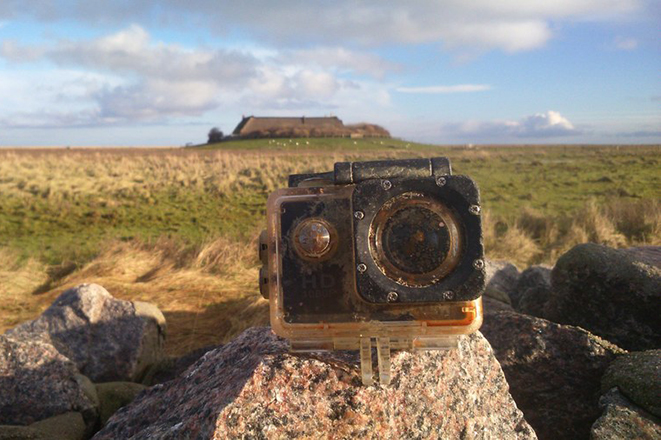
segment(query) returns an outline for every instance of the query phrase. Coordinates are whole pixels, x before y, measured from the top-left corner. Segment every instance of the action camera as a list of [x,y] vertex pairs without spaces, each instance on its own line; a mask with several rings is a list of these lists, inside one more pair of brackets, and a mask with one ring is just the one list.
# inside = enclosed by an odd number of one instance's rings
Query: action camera
[[451,348],[456,345],[458,335],[476,332],[482,322],[481,295],[485,286],[485,269],[478,187],[469,177],[452,174],[449,159],[439,158],[336,163],[332,172],[290,175],[288,188],[276,190],[267,201],[267,229],[260,238],[260,257],[264,265],[260,273],[260,291],[269,300],[271,325],[275,333],[290,340],[292,351],[345,350],[360,349],[363,383],[373,384],[372,347],[376,345],[380,383],[387,384],[390,380],[390,349],[423,350]]

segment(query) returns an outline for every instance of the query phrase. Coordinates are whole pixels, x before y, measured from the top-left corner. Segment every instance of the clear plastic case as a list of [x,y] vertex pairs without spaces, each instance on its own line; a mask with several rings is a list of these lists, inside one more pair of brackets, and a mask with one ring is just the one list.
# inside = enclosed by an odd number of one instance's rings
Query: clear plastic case
[[[357,278],[361,276],[361,267],[354,239],[357,219],[352,204],[354,185],[280,189],[271,195],[267,205],[267,234],[262,256],[267,269],[262,278],[269,296],[271,325],[276,334],[290,340],[292,350],[302,352],[325,350],[360,350],[362,377],[365,384],[373,384],[372,348],[376,347],[380,382],[387,385],[390,381],[390,352],[394,349],[413,350],[428,350],[447,349],[456,346],[458,336],[477,332],[482,322],[482,306],[481,297],[467,301],[411,302],[376,303],[368,301],[358,291]],[[300,220],[315,215],[324,224],[333,224],[333,229],[329,240],[336,240],[335,249],[318,262],[297,262],[292,235]],[[370,222],[371,218],[360,218],[359,221]]]

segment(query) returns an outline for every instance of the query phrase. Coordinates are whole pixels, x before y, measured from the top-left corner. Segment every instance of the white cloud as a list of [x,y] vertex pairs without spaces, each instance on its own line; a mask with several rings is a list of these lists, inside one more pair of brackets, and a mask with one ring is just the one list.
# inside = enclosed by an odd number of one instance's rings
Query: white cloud
[[41,47],[27,47],[19,44],[11,40],[4,40],[0,45],[0,55],[8,60],[15,62],[30,62],[35,61],[43,57],[45,53],[45,49]]
[[[259,57],[247,52],[223,49],[189,49],[176,45],[153,41],[149,33],[140,26],[132,25],[120,31],[88,41],[64,40],[42,45],[23,45],[7,40],[0,48],[0,55],[12,63],[30,63],[47,59],[58,66],[39,78],[38,83],[52,91],[45,94],[27,83],[23,84],[22,111],[11,115],[0,116],[2,126],[35,126],[52,127],[58,124],[76,126],[136,123],[143,121],[164,122],[174,118],[198,117],[221,106],[226,109],[235,108],[238,114],[254,109],[276,109],[296,111],[337,109],[359,98],[369,102],[389,102],[388,86],[370,81],[347,80],[341,77],[343,69],[356,68],[361,55],[352,51],[330,50],[321,54],[333,55],[340,65],[334,67],[330,55],[327,61],[328,68],[323,68],[321,59],[316,63],[306,63],[293,59],[294,51],[281,56],[278,52],[262,51]],[[368,70],[387,68],[378,57],[367,57],[373,64]],[[77,89],[73,86],[86,72],[95,77],[93,81],[80,82]],[[309,58],[314,58],[313,53],[299,52]],[[47,112],[43,108],[55,109]]]
[[619,50],[630,51],[635,50],[638,46],[638,41],[634,38],[630,38],[619,36],[614,39],[614,47]]
[[525,117],[519,122],[513,126],[518,135],[523,137],[530,136],[560,136],[574,134],[578,132],[572,123],[558,112],[550,110],[544,113],[539,113]]
[[323,72],[316,72],[308,70],[304,70],[297,73],[294,79],[300,86],[304,94],[311,99],[328,99],[337,91],[340,85],[336,78],[330,74]]
[[320,47],[311,49],[287,50],[278,56],[278,60],[284,63],[292,65],[308,66],[313,65],[324,69],[328,69],[336,71],[346,71],[364,75],[369,75],[375,78],[380,79],[384,77],[387,72],[401,70],[402,66],[398,64],[388,61],[377,55],[363,51],[356,51],[338,47]]
[[460,123],[449,123],[442,125],[441,135],[454,139],[482,140],[488,142],[493,142],[521,138],[534,138],[541,139],[554,137],[573,136],[582,133],[568,119],[556,111],[549,110],[545,112],[526,116],[518,120],[480,121],[468,121]]
[[485,91],[491,89],[491,85],[481,84],[461,84],[459,85],[452,85],[450,86],[444,85],[417,87],[399,87],[395,90],[398,92],[405,93],[438,94],[461,93]]
[[91,23],[124,23],[137,20],[147,23],[175,23],[180,27],[205,25],[222,36],[237,28],[248,32],[262,42],[274,42],[294,48],[307,47],[311,44],[334,45],[367,45],[437,43],[456,50],[479,51],[497,49],[512,52],[531,50],[544,45],[553,35],[551,24],[561,21],[600,20],[621,20],[626,16],[643,8],[643,0],[559,0],[555,1],[485,0],[420,0],[413,2],[384,3],[380,0],[316,2],[257,0],[227,0],[220,3],[209,0],[163,0],[157,8],[151,0],[134,0],[130,2],[69,0],[64,8],[37,2],[12,1],[0,7],[0,18],[21,15],[31,15],[41,20],[74,19]]
[[174,44],[166,44],[152,41],[148,33],[140,26],[132,25],[127,28],[108,36],[89,41],[63,41],[45,51],[45,56],[60,65],[72,65],[94,69],[105,69],[116,72],[136,74],[173,81],[208,81],[228,86],[243,83],[254,74],[254,68],[260,62],[250,54],[238,51],[197,49],[189,50]]
[[[213,8],[204,0],[192,0],[186,4],[194,10],[203,10],[211,16],[220,15],[234,25],[243,26],[265,39],[293,45],[316,43],[341,42],[365,45],[440,43],[444,47],[456,50],[485,50],[498,49],[510,52],[530,50],[543,46],[552,36],[551,23],[560,20],[576,20],[591,19],[616,20],[640,7],[640,0],[562,0],[550,2],[536,2],[478,0],[469,2],[462,0],[424,0],[413,2],[385,4],[378,0],[356,2],[348,0],[321,3],[289,1],[274,2],[263,0],[244,7],[229,5],[223,9]],[[260,14],[253,13],[252,9],[258,9]]]
[[[197,116],[219,105],[219,96],[223,91],[246,87],[260,62],[252,55],[236,51],[218,50],[189,50],[173,44],[166,44],[152,41],[149,33],[139,26],[132,25],[127,28],[113,34],[88,41],[59,41],[49,45],[22,46],[12,41],[5,41],[0,48],[0,55],[13,62],[33,62],[43,58],[52,61],[62,69],[73,68],[121,77],[121,81],[108,81],[97,84],[95,90],[89,90],[87,95],[88,105],[85,114],[91,124],[95,116],[99,124],[146,120],[156,120],[170,117]],[[66,117],[61,122],[81,123],[78,119]],[[56,119],[52,115],[44,118],[46,126]],[[47,75],[39,83],[48,84],[49,80]],[[62,110],[63,114],[71,114],[69,110]],[[36,112],[43,117],[43,111]]]
[[168,81],[157,79],[150,79],[144,82],[129,86],[121,86],[106,90],[98,94],[96,98],[100,109],[100,117],[105,122],[121,122],[127,120],[146,120],[162,118],[164,116],[198,116],[209,110],[218,106],[218,95],[219,89],[216,84],[206,81]]

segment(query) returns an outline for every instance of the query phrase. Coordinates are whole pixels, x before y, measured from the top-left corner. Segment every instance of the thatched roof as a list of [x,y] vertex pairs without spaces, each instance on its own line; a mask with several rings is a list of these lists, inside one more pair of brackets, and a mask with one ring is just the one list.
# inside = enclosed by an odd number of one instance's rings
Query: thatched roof
[[234,136],[249,136],[255,133],[264,132],[272,132],[280,130],[305,129],[309,130],[314,129],[325,130],[342,129],[344,126],[341,120],[335,116],[327,117],[261,117],[249,116],[242,119],[233,132]]

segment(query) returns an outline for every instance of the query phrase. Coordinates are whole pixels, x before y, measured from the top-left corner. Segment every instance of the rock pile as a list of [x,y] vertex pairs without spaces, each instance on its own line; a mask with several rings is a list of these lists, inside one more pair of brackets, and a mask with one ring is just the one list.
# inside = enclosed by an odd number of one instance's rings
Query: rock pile
[[93,423],[97,415],[97,403],[93,393],[89,391],[93,386],[89,380],[80,374],[73,362],[61,354],[51,345],[39,340],[20,342],[6,336],[0,336],[0,399],[0,424],[29,424],[53,416],[72,411],[81,413],[88,424]]
[[95,440],[125,438],[141,439],[158,438],[322,438],[332,433],[337,438],[478,438],[527,439],[536,437],[509,395],[507,383],[488,343],[479,333],[462,339],[457,350],[416,354],[401,352],[392,356],[392,384],[388,387],[362,387],[358,357],[339,352],[317,355],[289,354],[287,342],[277,337],[267,328],[255,328],[246,331],[224,347],[208,352],[177,379],[153,387],[112,417],[106,427],[95,436]]
[[84,284],[66,291],[38,318],[25,323],[7,332],[6,336],[17,341],[29,341],[40,340],[55,347],[62,355],[74,362],[80,372],[96,382],[137,380],[144,372],[147,367],[160,359],[164,343],[165,319],[159,309],[148,303],[117,300],[102,287],[95,284]]
[[661,347],[661,320],[658,315],[661,310],[661,269],[649,264],[634,253],[617,250],[594,244],[583,244],[575,247],[560,258],[552,272],[552,292],[544,309],[544,313],[548,319],[558,322],[580,326],[628,350],[647,350]]
[[498,301],[499,295],[489,295],[488,289],[485,298],[485,321],[481,330],[491,344],[509,382],[511,394],[540,439],[573,438],[611,439],[620,438],[658,438],[659,426],[658,414],[661,377],[661,352],[657,350],[625,354],[627,350],[661,349],[661,321],[658,317],[661,306],[661,248],[652,246],[618,250],[595,244],[578,245],[562,256],[554,267],[534,266],[517,275],[505,262],[489,263],[494,268],[488,285],[505,285],[508,300]]
[[24,323],[0,336],[0,438],[18,439],[28,438],[69,439],[89,438],[119,404],[125,404],[141,389],[139,385],[126,382],[115,383],[115,388],[131,389],[120,396],[107,391],[109,385],[95,382],[105,382],[111,380],[128,381],[140,379],[147,367],[162,358],[165,333],[165,320],[160,311],[150,304],[117,300],[99,285],[84,284],[64,292],[38,319]]
[[518,406],[524,413],[526,419],[534,428],[538,436],[543,439],[566,438],[578,439],[588,437],[592,423],[599,417],[598,397],[601,386],[600,378],[609,365],[622,350],[580,328],[556,324],[546,320],[510,311],[499,311],[487,315],[481,330],[492,345],[510,386],[510,391]]
[[165,324],[162,314],[152,305],[117,300],[98,285],[83,285],[63,293],[43,315],[0,336],[0,439],[88,439],[96,432],[94,439],[207,438],[417,438],[580,439],[661,438],[661,320],[661,247],[644,247],[620,251],[589,243],[575,247],[560,258],[555,267],[533,266],[521,272],[509,262],[487,262],[487,289],[484,296],[485,319],[481,331],[461,339],[457,350],[419,353],[394,352],[391,359],[392,385],[362,386],[357,353],[291,354],[286,343],[267,328],[250,328],[227,345],[203,348],[177,359],[165,359],[162,354]]

